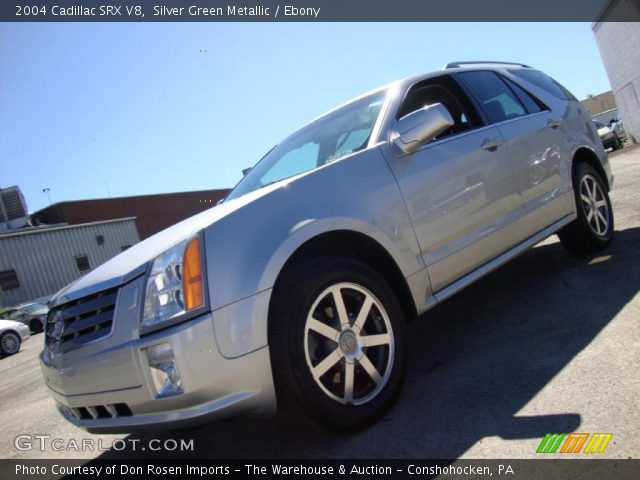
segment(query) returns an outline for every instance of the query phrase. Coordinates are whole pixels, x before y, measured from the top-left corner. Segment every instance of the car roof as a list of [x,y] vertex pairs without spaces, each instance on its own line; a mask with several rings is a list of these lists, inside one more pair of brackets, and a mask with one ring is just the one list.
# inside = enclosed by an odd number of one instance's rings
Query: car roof
[[446,65],[441,70],[435,70],[407,77],[392,83],[389,86],[393,85],[407,87],[423,80],[440,76],[449,73],[453,73],[462,71],[483,70],[492,70],[499,71],[507,69],[512,70],[536,70],[527,65],[511,62],[485,61],[468,61],[466,62],[453,62]]
[[[351,103],[373,94],[394,89],[401,91],[405,91],[410,86],[421,81],[440,76],[445,74],[459,71],[482,70],[503,70],[507,68],[511,70],[526,69],[534,70],[533,68],[524,64],[511,62],[493,61],[460,61],[449,63],[439,70],[434,70],[396,80],[365,92],[349,99],[313,118],[294,130],[294,133],[304,128],[318,120]],[[286,140],[289,137],[285,137],[281,142]]]

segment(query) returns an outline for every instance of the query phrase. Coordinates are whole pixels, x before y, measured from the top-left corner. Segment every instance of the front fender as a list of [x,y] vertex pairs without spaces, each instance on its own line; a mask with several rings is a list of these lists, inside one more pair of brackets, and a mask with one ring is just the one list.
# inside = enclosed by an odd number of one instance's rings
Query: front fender
[[370,148],[287,182],[272,191],[206,228],[204,232],[210,303],[213,311],[241,301],[245,304],[238,312],[253,317],[242,333],[238,331],[240,319],[234,319],[234,314],[227,312],[216,330],[216,337],[224,337],[219,343],[238,343],[234,339],[245,338],[249,330],[263,332],[261,341],[253,335],[250,343],[242,342],[239,348],[231,346],[225,354],[232,355],[266,342],[266,324],[265,299],[253,300],[260,313],[254,315],[252,306],[247,307],[246,299],[271,290],[287,260],[304,243],[317,235],[338,230],[345,230],[367,235],[384,247],[394,260],[405,278],[425,269],[411,223],[397,184],[378,148]]
[[284,183],[279,187],[205,228],[205,242],[211,306],[215,309],[272,287],[282,267],[293,252],[306,241],[319,234],[337,230],[348,230],[368,235],[382,245],[390,254],[406,278],[424,268],[416,238],[403,200],[397,184],[378,148],[371,148]]

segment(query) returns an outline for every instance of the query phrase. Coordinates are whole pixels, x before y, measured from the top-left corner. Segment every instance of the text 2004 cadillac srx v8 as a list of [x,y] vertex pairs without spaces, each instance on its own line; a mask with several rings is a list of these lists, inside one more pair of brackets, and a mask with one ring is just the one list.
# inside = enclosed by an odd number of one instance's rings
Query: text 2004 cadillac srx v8
[[91,431],[131,431],[137,427],[189,425],[241,412],[282,413],[290,419],[305,421],[308,417],[332,429],[355,430],[375,422],[391,407],[401,388],[405,366],[405,323],[556,232],[565,248],[578,253],[604,248],[613,240],[613,214],[608,194],[613,178],[597,131],[586,111],[566,89],[545,74],[521,64],[458,62],[438,71],[400,81],[361,96],[316,119],[278,144],[247,174],[221,204],[165,230],[127,250],[59,292],[52,301],[41,360],[42,372],[61,413],[73,424]]

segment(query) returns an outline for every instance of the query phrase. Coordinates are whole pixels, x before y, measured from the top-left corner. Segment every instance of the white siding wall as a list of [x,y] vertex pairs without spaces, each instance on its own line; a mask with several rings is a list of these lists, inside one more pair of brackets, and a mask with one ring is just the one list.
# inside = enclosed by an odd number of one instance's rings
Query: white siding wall
[[617,104],[622,113],[625,130],[633,135],[636,141],[640,142],[640,22],[602,22],[594,25],[593,29]]
[[[20,284],[18,288],[5,291],[0,290],[0,305],[7,306],[54,293],[87,272],[80,272],[76,266],[75,256],[87,255],[92,270],[121,252],[123,246],[139,243],[139,238],[134,218],[114,221],[40,230],[0,236],[0,271],[14,269],[17,273]],[[98,245],[96,237],[100,235],[104,236],[104,244]]]

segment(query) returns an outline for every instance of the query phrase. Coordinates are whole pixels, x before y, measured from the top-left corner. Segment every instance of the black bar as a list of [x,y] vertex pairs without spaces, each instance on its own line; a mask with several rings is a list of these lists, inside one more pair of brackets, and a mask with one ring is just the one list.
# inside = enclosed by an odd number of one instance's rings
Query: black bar
[[0,2],[0,22],[40,22],[44,21],[63,22],[188,22],[192,21],[223,22],[286,22],[290,21],[325,22],[365,22],[390,21],[405,22],[430,21],[640,21],[640,0],[435,0],[257,0],[253,1],[221,0],[127,0],[123,3],[119,0],[52,0],[16,0]]
[[347,460],[216,460],[192,459],[171,460],[165,459],[127,460],[25,460],[0,460],[0,478],[6,480],[19,478],[40,479],[64,478],[73,479],[102,479],[119,477],[164,479],[189,478],[269,479],[276,478],[280,479],[351,478],[384,479],[481,478],[566,480],[573,479],[597,479],[636,480],[640,469],[640,460],[623,459],[619,460],[608,459],[562,460],[551,459],[527,460],[423,460],[379,460],[375,459]]

